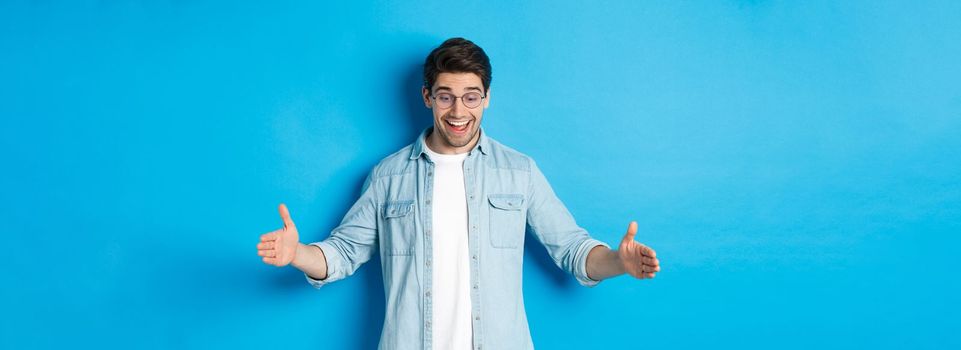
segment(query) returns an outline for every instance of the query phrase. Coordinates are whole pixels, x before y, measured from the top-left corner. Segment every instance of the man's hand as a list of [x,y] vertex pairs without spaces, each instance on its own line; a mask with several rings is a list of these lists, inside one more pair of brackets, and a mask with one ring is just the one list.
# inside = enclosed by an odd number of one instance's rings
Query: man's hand
[[261,256],[264,263],[280,267],[288,265],[293,261],[296,254],[299,243],[298,232],[290,216],[288,209],[284,204],[280,204],[278,209],[284,224],[284,228],[261,235],[261,242],[257,245],[258,251],[258,255]]
[[659,263],[654,250],[634,240],[637,230],[637,223],[633,221],[629,225],[628,231],[622,240],[617,251],[619,260],[625,271],[632,276],[639,279],[654,278],[659,269]]

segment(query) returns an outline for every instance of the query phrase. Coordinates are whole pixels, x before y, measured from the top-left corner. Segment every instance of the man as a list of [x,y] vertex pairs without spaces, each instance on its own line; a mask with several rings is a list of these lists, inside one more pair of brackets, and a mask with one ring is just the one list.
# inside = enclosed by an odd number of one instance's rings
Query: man
[[378,252],[385,276],[386,314],[379,347],[385,349],[528,349],[533,347],[522,298],[522,258],[526,226],[546,248],[556,264],[584,286],[593,286],[604,279],[626,273],[639,279],[653,278],[660,268],[653,250],[635,241],[636,223],[632,221],[617,251],[613,251],[605,243],[592,239],[584,229],[579,228],[532,159],[491,139],[480,127],[483,113],[490,103],[491,66],[485,51],[466,39],[451,38],[432,51],[424,63],[423,103],[433,112],[433,127],[426,130],[410,145],[382,160],[370,173],[363,186],[361,196],[325,241],[303,245],[286,206],[278,206],[285,227],[263,235],[257,251],[265,263],[278,266],[290,264],[304,272],[307,280],[316,287],[347,277]]

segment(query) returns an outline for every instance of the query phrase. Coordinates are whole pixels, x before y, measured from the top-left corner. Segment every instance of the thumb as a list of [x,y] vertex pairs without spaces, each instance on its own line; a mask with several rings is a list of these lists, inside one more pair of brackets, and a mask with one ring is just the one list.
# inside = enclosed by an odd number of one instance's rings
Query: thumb
[[631,221],[628,228],[627,232],[623,239],[623,241],[628,242],[633,241],[637,231],[637,225],[636,221]]
[[285,204],[281,203],[278,208],[279,212],[280,215],[284,223],[284,228],[290,227],[294,227],[294,224],[290,216],[290,214],[288,209]]

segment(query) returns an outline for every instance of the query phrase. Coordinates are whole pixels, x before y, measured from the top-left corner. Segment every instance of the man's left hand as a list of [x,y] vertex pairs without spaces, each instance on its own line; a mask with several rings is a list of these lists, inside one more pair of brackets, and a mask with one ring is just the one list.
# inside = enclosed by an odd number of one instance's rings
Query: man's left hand
[[638,279],[654,278],[656,273],[660,270],[659,263],[654,250],[634,240],[637,230],[637,223],[633,221],[629,224],[628,231],[622,240],[617,251],[620,262],[624,268],[625,272]]

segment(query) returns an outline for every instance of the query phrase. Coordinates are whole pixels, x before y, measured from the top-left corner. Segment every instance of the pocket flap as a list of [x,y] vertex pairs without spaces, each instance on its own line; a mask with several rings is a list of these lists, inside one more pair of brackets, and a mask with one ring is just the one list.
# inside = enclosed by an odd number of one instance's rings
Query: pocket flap
[[407,215],[411,210],[413,206],[413,200],[406,200],[402,201],[390,201],[385,204],[383,214],[385,218],[399,217]]
[[506,210],[519,210],[522,208],[524,201],[523,195],[519,194],[491,194],[488,198],[491,205],[496,208]]

